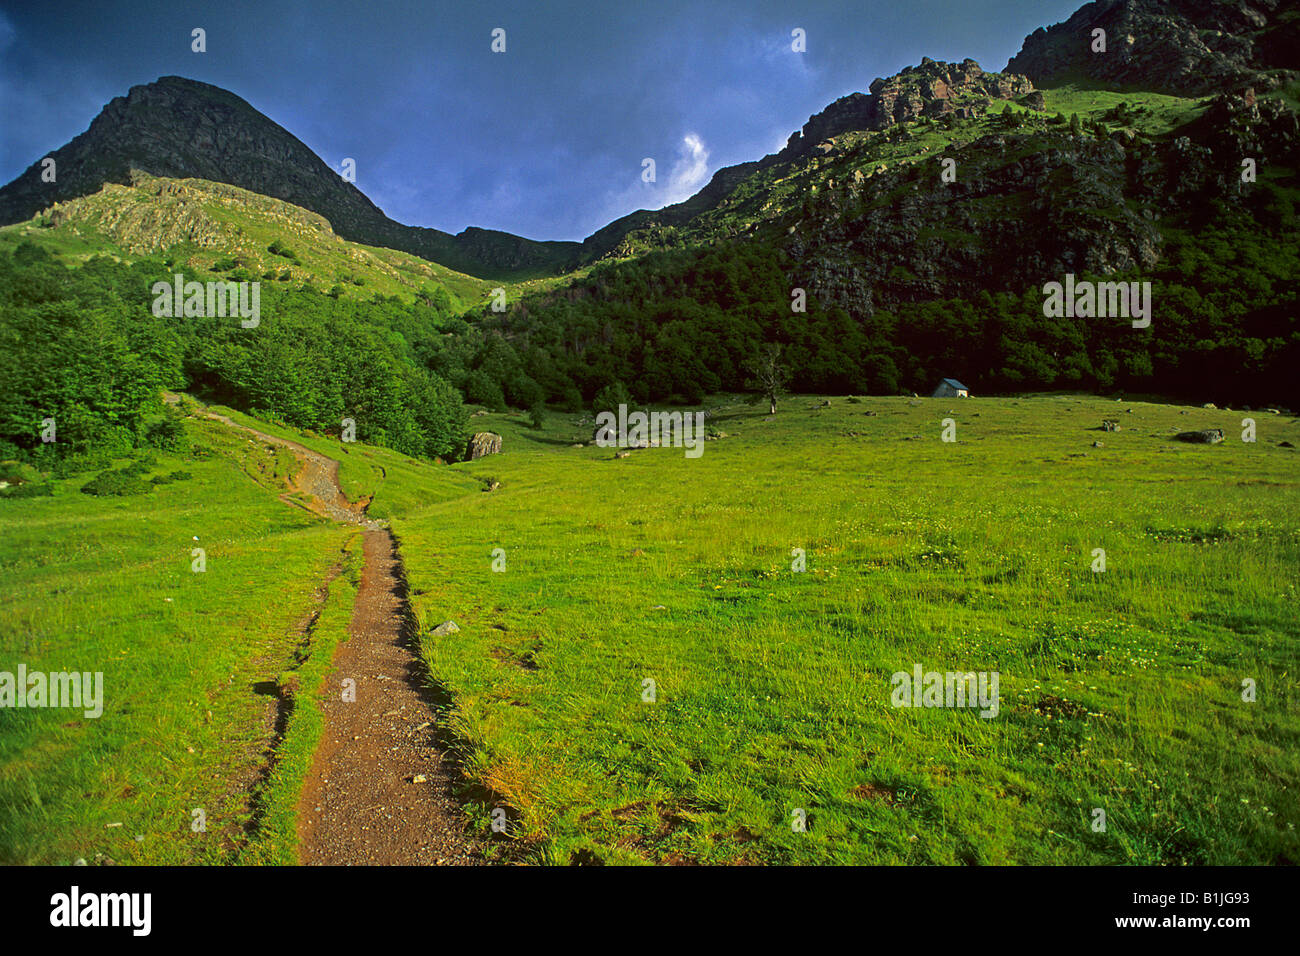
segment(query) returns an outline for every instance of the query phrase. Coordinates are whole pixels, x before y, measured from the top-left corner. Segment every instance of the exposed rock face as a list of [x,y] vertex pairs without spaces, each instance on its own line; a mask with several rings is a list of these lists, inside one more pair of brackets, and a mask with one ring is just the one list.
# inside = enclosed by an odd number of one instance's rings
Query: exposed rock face
[[[1050,148],[1008,160],[1015,139],[993,134],[944,155],[957,159],[958,181],[946,185],[928,164],[894,169],[871,177],[859,198],[843,193],[827,193],[813,207],[786,243],[786,250],[802,267],[809,289],[821,302],[836,304],[853,314],[870,315],[890,301],[958,297],[989,289],[1026,289],[1067,272],[1109,274],[1152,267],[1158,260],[1162,238],[1155,222],[1127,200],[1131,193],[1152,194],[1171,175],[1178,184],[1179,168],[1161,154],[1152,154],[1149,180],[1138,181],[1131,156],[1118,142],[1061,134]],[[846,217],[842,210],[851,203],[862,203],[861,211]],[[1188,143],[1189,153],[1201,155]]]
[[472,461],[486,456],[499,453],[502,446],[502,439],[500,435],[490,432],[474,433],[468,444],[467,454]]
[[132,87],[126,96],[114,98],[91,123],[89,129],[52,154],[58,175],[55,183],[42,182],[39,160],[0,191],[0,225],[23,221],[55,203],[95,193],[106,183],[130,184],[132,169],[170,178],[195,178],[233,185],[300,206],[326,218],[337,234],[348,240],[398,249],[474,274],[492,276],[523,268],[545,268],[566,264],[577,256],[579,243],[543,243],[493,231],[469,228],[456,237],[436,230],[402,225],[388,218],[354,185],[346,181],[293,135],[234,94],[211,85],[171,75],[149,84]]
[[1191,443],[1212,444],[1216,444],[1221,443],[1224,439],[1222,429],[1208,429],[1193,431],[1183,432],[1176,435],[1177,440]]
[[[1082,7],[1064,23],[1036,31],[1025,39],[1021,52],[1010,60],[1006,70],[1028,75],[1036,85],[1050,87],[1080,76],[1114,87],[1129,87],[1186,96],[1219,92],[1245,81],[1258,82],[1260,69],[1300,69],[1300,19],[1283,17],[1288,10],[1294,15],[1295,5],[1291,0],[1097,0]],[[1106,34],[1106,53],[1092,53],[1093,31],[1102,28]]]
[[835,154],[834,137],[850,131],[879,131],[922,116],[952,115],[963,120],[984,113],[997,100],[1007,100],[1033,93],[1033,84],[1024,76],[986,72],[971,58],[955,64],[924,58],[920,66],[909,67],[894,77],[874,80],[868,93],[854,92],[832,103],[790,136],[784,149],[761,160],[720,169],[700,192],[683,202],[652,211],[639,210],[604,227],[583,241],[581,257],[584,261],[611,255],[618,257],[633,255],[636,250],[626,242],[628,236],[687,226],[694,217],[716,207],[751,174],[768,167],[797,163],[810,156]]
[[927,115],[941,115],[952,112],[965,117],[987,108],[994,100],[1009,100],[1030,93],[1034,88],[1029,79],[1020,75],[986,72],[971,58],[956,64],[923,58],[921,66],[905,68],[901,73],[887,79],[879,78],[872,82],[869,94],[853,93],[836,101],[810,119],[801,130],[792,135],[785,148],[776,158],[783,161],[796,158],[837,135],[852,130],[877,131]]
[[115,243],[133,253],[147,253],[187,242],[199,248],[232,250],[240,238],[237,230],[213,218],[206,209],[211,203],[253,210],[291,235],[313,232],[333,238],[332,228],[323,217],[291,204],[228,185],[192,180],[159,179],[132,169],[130,188],[110,182],[97,195],[57,202],[44,211],[51,226],[85,223],[112,238]]

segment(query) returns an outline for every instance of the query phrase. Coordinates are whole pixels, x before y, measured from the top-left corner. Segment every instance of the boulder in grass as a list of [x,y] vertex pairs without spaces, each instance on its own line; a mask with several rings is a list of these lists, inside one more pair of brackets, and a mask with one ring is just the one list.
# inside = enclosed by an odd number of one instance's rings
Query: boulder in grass
[[467,454],[471,460],[477,460],[488,455],[500,453],[502,445],[502,439],[500,435],[490,432],[474,433],[468,444]]
[[456,625],[454,621],[449,620],[444,622],[432,630],[432,635],[438,637],[445,636],[459,632],[460,628]]
[[1221,443],[1224,439],[1222,429],[1205,429],[1179,433],[1175,436],[1177,440],[1190,443],[1213,444]]
[[1101,427],[1101,430],[1107,432],[1117,432],[1123,429],[1117,420],[1103,420]]

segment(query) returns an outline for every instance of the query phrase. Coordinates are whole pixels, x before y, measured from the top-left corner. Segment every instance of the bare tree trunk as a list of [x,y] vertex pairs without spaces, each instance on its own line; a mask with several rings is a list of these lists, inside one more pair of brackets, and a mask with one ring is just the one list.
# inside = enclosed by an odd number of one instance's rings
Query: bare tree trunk
[[776,405],[776,401],[774,396],[769,396],[770,406],[770,414],[775,415],[777,410]]

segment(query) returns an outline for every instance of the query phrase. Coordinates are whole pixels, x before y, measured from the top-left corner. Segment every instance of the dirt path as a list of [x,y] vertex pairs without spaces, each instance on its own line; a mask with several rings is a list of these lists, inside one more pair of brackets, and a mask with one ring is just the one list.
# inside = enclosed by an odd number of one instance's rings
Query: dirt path
[[[395,540],[386,526],[365,516],[370,501],[350,502],[338,483],[338,462],[292,441],[260,432],[211,411],[206,416],[247,432],[262,441],[291,449],[304,466],[290,485],[313,496],[308,510],[363,528],[364,565],[347,640],[338,646],[323,703],[324,730],[298,805],[299,861],[305,864],[360,865],[478,864],[485,862],[482,845],[465,831],[463,814],[455,795],[455,774],[435,743],[435,719],[416,646],[404,572]],[[355,701],[343,701],[342,683],[349,678],[355,681]],[[300,505],[285,495],[286,503]]]
[[404,579],[394,541],[388,530],[368,530],[364,537],[365,563],[348,639],[338,650],[331,685],[335,690],[349,677],[356,681],[356,702],[345,702],[336,690],[323,703],[326,729],[299,803],[300,857],[305,864],[472,864],[482,862],[481,851],[464,833],[462,812],[454,796],[454,776],[434,743],[434,716],[422,692],[420,664],[411,650]]

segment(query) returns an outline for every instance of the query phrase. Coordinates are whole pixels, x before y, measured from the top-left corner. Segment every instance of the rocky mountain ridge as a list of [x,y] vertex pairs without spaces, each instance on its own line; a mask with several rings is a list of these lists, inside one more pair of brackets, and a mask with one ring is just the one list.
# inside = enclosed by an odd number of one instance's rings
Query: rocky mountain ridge
[[[1009,61],[1006,70],[1025,74],[1041,87],[1081,80],[1119,89],[1139,89],[1185,96],[1216,94],[1245,83],[1266,87],[1270,71],[1300,69],[1300,6],[1293,0],[1096,0],[1083,6],[1066,21],[1037,31],[1027,37],[1021,51]],[[1095,30],[1105,31],[1105,52],[1093,51]]]

